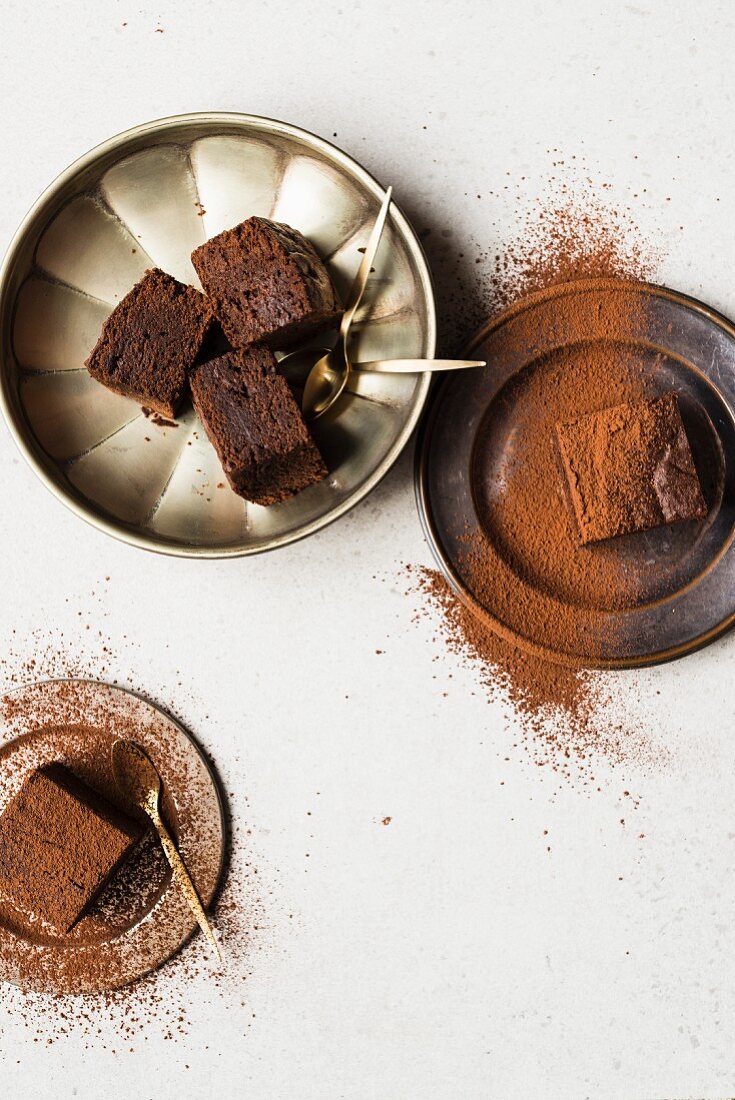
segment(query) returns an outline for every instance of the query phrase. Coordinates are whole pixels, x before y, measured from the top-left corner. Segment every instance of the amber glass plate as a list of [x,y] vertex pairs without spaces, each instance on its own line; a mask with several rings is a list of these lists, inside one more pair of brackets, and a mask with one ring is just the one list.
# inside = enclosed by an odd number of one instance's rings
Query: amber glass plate
[[[655,663],[681,656],[713,640],[735,622],[735,327],[705,304],[664,288],[641,285],[646,307],[607,336],[654,373],[657,391],[676,391],[709,508],[705,521],[674,525],[610,541],[623,566],[630,563],[642,583],[631,606],[592,608],[601,623],[593,653],[582,637],[560,646],[551,630],[531,628],[540,617],[527,614],[513,618],[482,602],[469,574],[466,547],[474,532],[481,532],[503,556],[505,532],[487,527],[482,514],[482,489],[475,476],[479,464],[493,484],[502,484],[503,468],[517,458],[515,425],[520,421],[533,372],[545,369],[579,337],[564,320],[575,313],[568,296],[583,295],[612,318],[611,297],[622,292],[617,279],[567,283],[532,295],[487,324],[473,340],[466,354],[487,360],[487,368],[451,374],[436,390],[417,451],[416,483],[419,508],[426,533],[440,566],[452,587],[495,631],[514,644],[563,663],[595,667],[623,667]],[[516,568],[512,582],[524,588],[522,604],[531,609],[549,596],[545,578]],[[572,604],[572,597],[559,583],[550,596],[560,604]],[[512,340],[512,328],[523,324],[524,340]]]
[[[145,748],[158,769],[163,785],[162,811],[205,906],[212,902],[223,867],[225,833],[222,806],[216,782],[199,748],[185,730],[169,716],[146,701],[119,688],[90,681],[59,680],[29,685],[0,697],[0,814],[31,771],[53,762],[61,762],[122,810],[131,810],[121,802],[112,771],[109,748],[117,737],[131,737]],[[155,836],[150,829],[86,915],[66,935],[16,912],[0,896],[0,979],[40,992],[55,993],[98,992],[121,987],[166,962],[196,930],[196,922],[180,889],[176,886]]]

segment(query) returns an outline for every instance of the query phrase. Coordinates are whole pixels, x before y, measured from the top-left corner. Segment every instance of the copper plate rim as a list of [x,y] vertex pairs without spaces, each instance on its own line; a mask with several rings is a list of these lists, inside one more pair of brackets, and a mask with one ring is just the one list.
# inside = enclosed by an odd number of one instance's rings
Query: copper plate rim
[[[208,881],[202,885],[201,893],[204,906],[209,906],[220,888],[225,865],[226,835],[225,811],[219,784],[204,753],[188,730],[166,711],[138,693],[116,685],[85,678],[56,678],[25,684],[0,693],[0,702],[25,693],[52,691],[60,685],[75,685],[92,696],[109,693],[124,705],[141,708],[176,732],[177,736],[192,752],[208,778],[213,796],[219,842],[216,865]],[[169,942],[162,950],[141,952],[140,964],[121,969],[120,981],[88,983],[76,987],[67,982],[56,988],[50,976],[43,987],[33,982],[25,982],[0,972],[0,980],[6,980],[24,990],[32,990],[41,993],[71,995],[110,992],[127,986],[164,965],[192,938],[199,926],[172,878],[165,892],[149,913],[127,933],[106,942],[110,945],[132,932],[161,909],[167,911],[156,914],[164,920],[177,919]],[[28,944],[4,929],[0,929],[0,938],[16,943]],[[0,748],[12,744],[14,738],[5,739],[0,727]]]
[[[421,525],[435,560],[454,593],[482,623],[511,645],[551,663],[577,669],[605,670],[642,668],[665,663],[682,658],[703,648],[727,633],[735,624],[735,609],[717,624],[687,643],[630,659],[579,658],[532,641],[510,629],[489,611],[466,589],[453,565],[444,553],[431,513],[427,497],[426,482],[428,455],[433,426],[441,402],[442,388],[452,380],[448,376],[433,392],[417,436],[414,469],[415,496]],[[613,278],[589,278],[555,284],[524,297],[486,322],[471,338],[461,355],[470,359],[478,348],[496,329],[527,309],[562,293],[593,288],[614,289],[624,284],[641,287],[649,294],[686,305],[723,329],[735,340],[735,324],[718,311],[698,299],[667,287],[639,280],[624,280]]]
[[[301,540],[319,531],[350,511],[380,483],[395,463],[408,442],[422,415],[430,390],[431,372],[424,372],[409,416],[395,441],[372,474],[350,497],[322,516],[264,546],[206,547],[165,542],[121,521],[115,521],[60,487],[47,470],[38,444],[28,436],[14,411],[6,391],[5,371],[0,370],[0,409],[17,447],[45,487],[79,518],[113,538],[144,550],[175,557],[209,559],[237,558],[274,550]],[[39,209],[71,179],[100,157],[142,135],[192,123],[209,123],[224,126],[248,126],[307,142],[350,170],[381,202],[386,191],[373,175],[341,149],[320,136],[298,126],[268,117],[238,112],[189,112],[148,121],[116,134],[76,159],[48,185],[31,207],[13,236],[0,266],[0,299],[4,295],[16,257]],[[393,202],[392,215],[400,226],[407,246],[413,253],[424,296],[427,318],[427,356],[434,357],[436,347],[436,302],[431,271],[421,242],[398,204]]]

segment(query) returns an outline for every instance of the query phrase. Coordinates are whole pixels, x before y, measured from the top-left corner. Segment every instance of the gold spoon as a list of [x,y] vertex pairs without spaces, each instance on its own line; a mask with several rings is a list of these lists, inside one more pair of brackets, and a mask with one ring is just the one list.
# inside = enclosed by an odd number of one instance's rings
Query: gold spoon
[[392,359],[368,361],[360,363],[351,363],[351,369],[358,372],[397,373],[444,372],[486,366],[486,361],[473,361],[442,359]]
[[350,328],[364,293],[382,234],[392,197],[392,188],[388,186],[383,203],[372,230],[356,276],[349,293],[347,303],[341,319],[338,341],[334,348],[326,352],[313,366],[305,383],[302,401],[302,408],[306,419],[315,419],[327,411],[341,395],[347,383],[351,367],[348,355],[347,346]]
[[[350,360],[350,371],[365,373],[406,373],[441,372],[487,366],[486,361],[474,361],[443,359],[405,358],[407,359],[388,359],[368,361],[355,363]],[[315,359],[329,354],[329,349],[311,349],[292,352],[282,358],[279,363],[279,369],[295,380],[314,365]]]
[[117,739],[112,746],[112,762],[115,779],[122,795],[149,817],[157,832],[165,855],[171,867],[173,874],[200,926],[213,948],[218,961],[222,961],[220,950],[195,887],[169,833],[162,820],[159,807],[161,787],[161,781],[155,766],[142,748],[130,740]]

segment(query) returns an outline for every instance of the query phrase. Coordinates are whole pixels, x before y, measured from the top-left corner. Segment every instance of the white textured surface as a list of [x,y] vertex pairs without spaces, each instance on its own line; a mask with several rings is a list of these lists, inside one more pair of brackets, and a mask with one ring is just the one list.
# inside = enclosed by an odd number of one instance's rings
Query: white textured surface
[[[0,438],[4,531],[1,645],[29,651],[32,631],[93,653],[97,629],[112,640],[117,675],[134,680],[163,702],[178,698],[181,715],[214,754],[269,887],[269,949],[253,954],[253,974],[235,1001],[192,1006],[194,1025],[186,1042],[141,1041],[130,1054],[112,1054],[101,1040],[33,1044],[19,1019],[0,1018],[2,1095],[77,1097],[724,1097],[735,1093],[735,762],[732,681],[735,638],[679,663],[634,677],[651,727],[675,752],[670,770],[654,777],[599,768],[600,793],[588,796],[524,763],[499,707],[487,705],[469,673],[448,658],[435,663],[430,623],[412,624],[412,607],[395,581],[399,561],[429,561],[414,508],[409,454],[373,496],[339,525],[276,555],[226,563],[191,563],[142,555],[82,526],[44,491],[3,432]],[[495,253],[514,230],[516,204],[543,191],[558,151],[579,176],[613,184],[612,194],[665,250],[660,279],[734,314],[733,8],[728,2],[558,3],[314,3],[173,2],[85,3],[4,4],[0,42],[3,178],[0,238],[6,242],[38,191],[73,158],[110,134],[148,118],[192,109],[237,109],[284,118],[334,139],[387,183],[427,238],[444,304],[462,251],[469,271],[479,250]],[[625,789],[641,796],[640,810],[631,812]]]

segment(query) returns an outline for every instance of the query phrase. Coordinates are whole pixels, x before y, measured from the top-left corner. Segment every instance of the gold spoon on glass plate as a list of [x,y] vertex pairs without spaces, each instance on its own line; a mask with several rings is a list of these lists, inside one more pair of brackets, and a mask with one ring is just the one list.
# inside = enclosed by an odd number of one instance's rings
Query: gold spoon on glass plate
[[115,779],[122,795],[132,804],[138,807],[149,817],[157,832],[165,855],[171,867],[173,874],[201,928],[211,945],[219,962],[223,961],[220,950],[196,889],[169,833],[161,818],[159,806],[161,789],[160,777],[153,763],[143,749],[134,742],[119,738],[112,746],[112,762]]
[[392,187],[388,187],[355,278],[349,293],[348,300],[341,320],[337,344],[332,348],[297,350],[280,359],[279,367],[287,374],[303,375],[303,370],[308,370],[302,398],[302,410],[307,420],[313,420],[324,414],[339,398],[347,385],[351,371],[390,373],[413,373],[427,371],[445,371],[486,365],[483,361],[408,359],[393,359],[377,360],[361,363],[352,363],[349,357],[348,344],[350,330],[366,287],[385,224],[392,197]]

